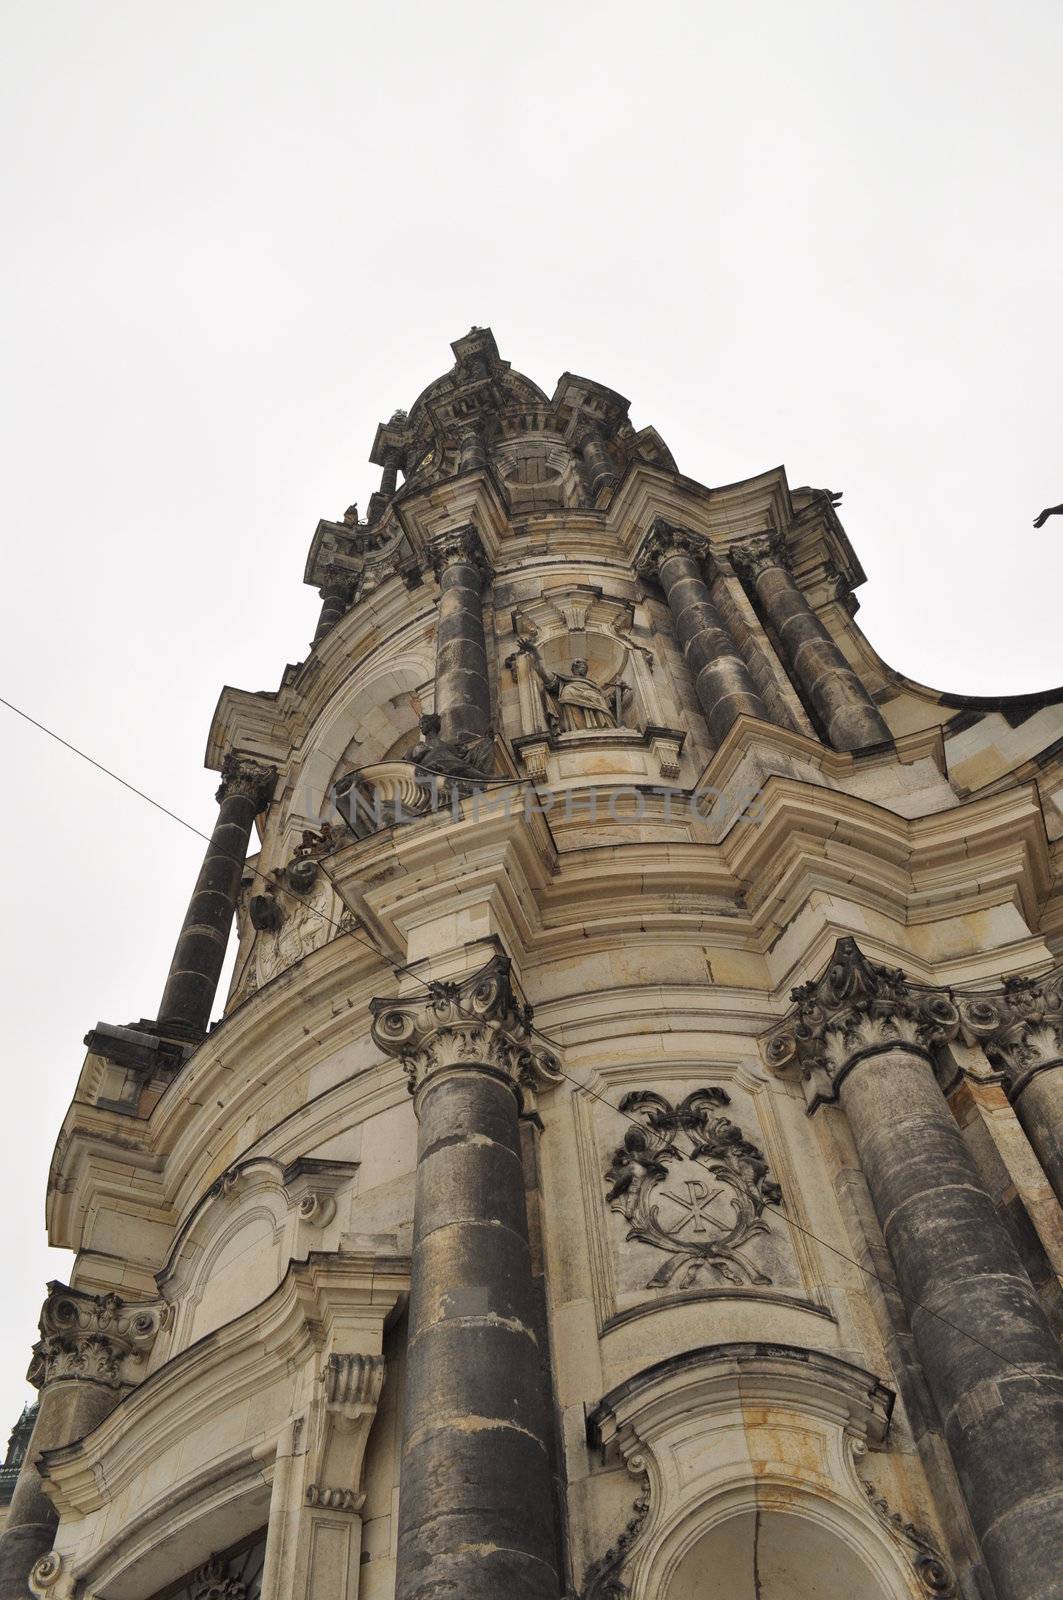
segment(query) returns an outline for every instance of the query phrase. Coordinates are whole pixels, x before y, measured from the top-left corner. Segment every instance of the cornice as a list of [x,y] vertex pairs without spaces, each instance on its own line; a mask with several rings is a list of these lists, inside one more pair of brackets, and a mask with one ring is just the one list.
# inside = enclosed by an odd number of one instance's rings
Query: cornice
[[[1033,933],[996,949],[962,942],[927,974],[976,983],[1045,964],[1052,958],[1035,930],[1055,879],[1035,788],[1031,785],[971,801],[923,818],[909,819],[844,791],[773,774],[763,785],[761,822],[736,822],[718,843],[640,838],[593,847],[584,826],[581,847],[560,851],[543,816],[476,816],[468,802],[457,822],[444,812],[353,843],[331,859],[337,886],[357,886],[376,922],[426,979],[452,975],[432,967],[441,916],[499,935],[524,974],[632,940],[744,951],[766,960],[768,984],[781,982],[835,921],[862,907],[895,929],[908,966],[926,967],[918,930],[1013,904]],[[394,981],[384,960],[363,943],[341,935],[289,968],[232,1012],[184,1064],[147,1119],[127,1118],[78,1104],[71,1108],[53,1167],[48,1209],[51,1241],[77,1248],[81,1221],[97,1192],[114,1193],[130,1185],[153,1217],[175,1223],[233,1159],[232,1128],[259,1125],[264,1108],[342,1044],[366,1036],[368,999],[391,991]],[[367,1075],[374,1092],[403,1100],[399,1068],[374,1066]],[[327,1126],[327,1107],[318,1113],[299,1108],[292,1123],[293,1155],[306,1148],[306,1125]],[[281,1132],[267,1134],[255,1148],[286,1160]],[[791,750],[802,745],[802,735],[786,736]]]

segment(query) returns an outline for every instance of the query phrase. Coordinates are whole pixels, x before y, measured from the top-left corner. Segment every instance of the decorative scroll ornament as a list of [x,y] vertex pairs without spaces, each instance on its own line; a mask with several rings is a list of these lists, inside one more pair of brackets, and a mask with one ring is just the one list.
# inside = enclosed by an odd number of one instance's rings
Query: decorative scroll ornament
[[430,1075],[447,1068],[467,1064],[490,1066],[506,1075],[524,1098],[537,1088],[557,1083],[562,1075],[556,1057],[537,1046],[532,1033],[532,1008],[517,1001],[510,979],[511,962],[502,954],[494,956],[484,967],[461,982],[433,982],[428,995],[407,1000],[375,999],[369,1003],[373,1018],[372,1035],[380,1050],[401,1060],[408,1077],[411,1093],[416,1093]]
[[1063,1062],[1063,968],[1036,979],[1019,976],[1005,979],[1001,989],[987,993],[916,984],[901,971],[876,964],[863,955],[852,937],[840,938],[824,977],[791,990],[795,1011],[763,1041],[765,1062],[778,1073],[799,1068],[810,1107],[835,1099],[840,1078],[859,1058],[903,1044],[924,1052],[955,1039],[982,1046],[1014,1095],[1032,1073]]
[[[602,1556],[588,1566],[578,1600],[627,1600],[629,1589],[621,1575],[632,1548],[642,1532],[650,1510],[650,1494],[648,1476],[644,1474],[642,1488],[632,1508],[632,1514],[614,1545],[610,1546]],[[629,1469],[638,1470],[637,1463],[642,1458],[635,1458]]]
[[55,1586],[62,1575],[62,1556],[54,1550],[39,1557],[28,1574],[28,1585],[32,1594],[39,1597],[47,1595]]
[[125,1303],[116,1293],[94,1296],[52,1281],[40,1317],[40,1339],[34,1346],[27,1378],[38,1389],[61,1379],[90,1381],[117,1389],[138,1381],[145,1358],[164,1319],[167,1309],[159,1303]]
[[619,1112],[638,1118],[642,1126],[630,1127],[604,1176],[611,1185],[608,1198],[611,1209],[622,1214],[629,1224],[627,1236],[666,1252],[669,1257],[651,1277],[646,1287],[661,1287],[680,1274],[679,1288],[690,1288],[702,1272],[714,1274],[733,1284],[769,1284],[772,1280],[748,1261],[740,1250],[754,1235],[770,1232],[762,1214],[766,1206],[781,1201],[781,1190],[771,1177],[762,1153],[730,1118],[709,1113],[731,1102],[727,1093],[719,1087],[703,1087],[692,1092],[675,1107],[655,1091],[634,1091],[620,1100]]
[[904,1519],[900,1513],[891,1511],[887,1501],[869,1481],[861,1480],[872,1506],[893,1537],[908,1550],[918,1581],[927,1595],[937,1597],[954,1597],[958,1592],[954,1575],[943,1554],[925,1530]]
[[275,767],[230,753],[225,757],[221,771],[222,781],[216,793],[218,803],[234,795],[244,796],[254,801],[256,814],[265,809],[270,802],[276,784],[277,774]]

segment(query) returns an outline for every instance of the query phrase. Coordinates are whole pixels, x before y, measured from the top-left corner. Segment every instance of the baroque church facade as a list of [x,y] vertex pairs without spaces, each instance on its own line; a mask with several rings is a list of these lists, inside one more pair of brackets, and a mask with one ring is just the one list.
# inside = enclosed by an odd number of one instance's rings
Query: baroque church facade
[[[222,691],[205,758],[221,774],[216,821],[155,1018],[95,1026],[47,1182],[48,1237],[77,1255],[69,1284],[49,1284],[29,1370],[40,1404],[17,1449],[0,1549],[0,1600],[560,1600],[1060,1599],[1063,1595],[1063,693],[981,700],[924,689],[882,662],[853,621],[862,573],[829,491],[790,487],[783,469],[711,489],[682,474],[654,428],[635,429],[619,393],[568,373],[550,396],[501,358],[489,329],[455,341],[453,367],[378,430],[371,457],[383,474],[366,512],[318,523],[304,573],[323,601],[311,653],[270,692]],[[220,1021],[210,1025],[229,937],[237,957]]]

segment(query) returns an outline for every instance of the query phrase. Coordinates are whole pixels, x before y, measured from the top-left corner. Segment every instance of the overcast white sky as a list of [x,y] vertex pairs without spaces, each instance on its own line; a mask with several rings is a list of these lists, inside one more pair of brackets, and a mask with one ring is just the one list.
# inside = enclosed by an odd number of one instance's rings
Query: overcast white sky
[[[538,5],[127,0],[7,0],[3,8],[0,175],[4,578],[0,692],[208,831],[216,780],[201,767],[207,727],[221,685],[275,689],[284,664],[304,657],[319,603],[300,578],[315,520],[367,499],[379,476],[366,460],[376,425],[450,364],[449,342],[475,323],[493,326],[502,354],[549,391],[564,369],[602,380],[630,397],[635,425],[655,424],[685,472],[712,485],[785,463],[791,480],[845,490],[842,516],[868,574],[860,622],[888,662],[934,687],[989,695],[1057,683],[1061,517],[1034,533],[1033,514],[1063,499],[1060,411],[1060,85],[1063,11],[1057,3],[747,4],[539,0]],[[153,1015],[202,848],[198,840],[0,709],[6,759],[3,1169],[6,1185],[0,1434],[30,1394],[22,1380],[46,1278],[65,1275],[69,1257],[45,1248],[42,1216],[47,1163],[80,1066],[87,1027]]]

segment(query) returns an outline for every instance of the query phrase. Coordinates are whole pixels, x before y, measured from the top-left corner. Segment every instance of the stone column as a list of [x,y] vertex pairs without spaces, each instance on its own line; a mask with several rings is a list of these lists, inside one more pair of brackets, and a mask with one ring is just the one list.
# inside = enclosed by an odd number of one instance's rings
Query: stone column
[[351,606],[356,592],[357,576],[348,569],[332,567],[326,574],[326,581],[319,590],[322,607],[312,644],[315,645],[330,632]]
[[729,554],[735,566],[753,588],[790,664],[819,716],[832,746],[840,750],[855,750],[891,739],[890,732],[874,703],[791,575],[784,540],[774,535],[731,547]]
[[127,1304],[116,1295],[93,1296],[52,1282],[39,1319],[41,1338],[35,1346],[27,1378],[40,1390],[39,1411],[0,1539],[0,1600],[27,1600],[29,1575],[36,1563],[50,1554],[59,1517],[42,1484],[37,1465],[41,1452],[65,1446],[87,1434],[112,1410],[129,1387],[143,1376],[143,1362],[161,1323],[163,1309],[157,1304]]
[[459,472],[463,472],[484,469],[487,463],[487,455],[481,428],[473,423],[460,434]]
[[1063,1204],[1063,968],[1035,979],[1020,976],[1006,979],[1000,994],[956,996],[964,1032],[971,1041],[981,1044],[1004,1077],[1004,1086],[1018,1118],[1058,1198]]
[[404,454],[403,449],[397,445],[386,445],[383,451],[382,466],[382,473],[379,492],[384,498],[390,498],[396,493],[398,469],[402,466]]
[[466,1600],[556,1600],[559,1594],[548,1429],[518,1123],[524,1097],[536,1081],[556,1080],[554,1059],[532,1048],[529,1011],[517,1005],[510,985],[508,960],[499,956],[461,983],[435,984],[426,998],[372,1000],[374,1040],[386,1053],[401,1058],[409,1075],[419,1127],[404,1433],[401,1462],[396,1600],[436,1600],[445,1593]]
[[206,1032],[228,941],[254,817],[268,805],[276,780],[276,769],[243,757],[228,755],[217,794],[219,813],[173,955],[157,1021],[161,1030],[194,1039]]
[[617,479],[605,440],[601,424],[594,421],[585,421],[575,436],[574,442],[581,455],[588,492],[593,505],[602,490],[615,484]]
[[432,541],[431,552],[440,588],[437,631],[435,709],[440,718],[443,740],[453,744],[463,733],[483,738],[491,728],[491,709],[482,603],[482,584],[487,565],[479,537],[471,526],[441,535]]
[[640,574],[657,579],[665,593],[683,653],[693,677],[695,690],[714,742],[720,744],[734,720],[742,714],[768,721],[767,710],[742,657],[711,598],[703,570],[709,547],[704,539],[657,519],[635,562]]
[[867,962],[851,939],[842,939],[824,979],[794,991],[798,1022],[773,1043],[776,1065],[795,1055],[819,1086],[818,1099],[837,1098],[845,1111],[878,1219],[891,1257],[921,1362],[999,1600],[1060,1600],[1063,1595],[1063,1353],[938,1085],[929,1049],[939,1038],[951,1036],[960,1018],[948,995],[907,986],[902,974]]

